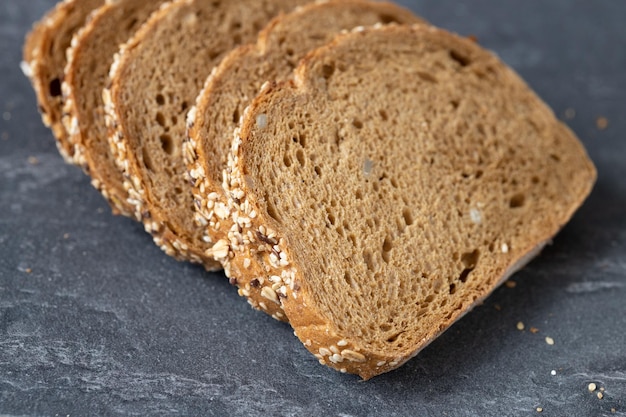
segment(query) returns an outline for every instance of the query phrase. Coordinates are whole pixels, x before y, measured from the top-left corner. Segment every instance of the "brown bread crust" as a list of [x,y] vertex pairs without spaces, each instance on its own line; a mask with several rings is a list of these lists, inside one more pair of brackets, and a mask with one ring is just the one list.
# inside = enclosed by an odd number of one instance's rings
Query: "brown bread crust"
[[277,241],[270,252],[258,249],[266,244],[260,239],[233,248],[231,263],[244,271],[244,264],[257,264],[256,269],[268,271],[259,284],[261,291],[278,299],[298,337],[321,363],[366,379],[400,366],[490,294],[501,282],[531,259],[563,227],[590,192],[596,177],[595,169],[576,137],[510,68],[475,43],[439,29],[422,26],[407,27],[391,26],[339,35],[334,42],[309,54],[296,70],[295,80],[266,87],[245,113],[230,155],[224,183],[234,207],[233,221],[241,226],[238,239],[260,233]]
[[[231,239],[238,230],[230,218],[227,198],[222,189],[222,173],[226,165],[233,133],[245,109],[267,80],[287,80],[300,59],[308,52],[331,41],[336,34],[355,27],[394,22],[402,24],[420,23],[424,21],[405,9],[390,3],[361,0],[340,0],[305,5],[290,13],[276,17],[262,30],[256,43],[241,46],[229,53],[211,75],[197,99],[196,106],[188,117],[188,140],[185,144],[184,154],[192,181],[197,223],[206,226],[205,233],[209,240],[220,243],[213,253],[220,256],[227,274],[238,287],[240,295],[245,296],[253,307],[259,309],[280,320],[286,319],[277,298],[258,284],[267,272],[253,269],[259,264],[250,264],[243,270],[233,269],[229,261],[229,245],[238,245]],[[272,237],[259,234],[244,239],[261,239],[265,241],[265,247],[270,253],[275,243]]]
[[26,39],[22,68],[31,81],[36,94],[43,123],[53,131],[59,151],[67,163],[73,163],[73,147],[68,139],[68,134],[62,122],[63,100],[61,88],[64,77],[64,70],[67,62],[66,55],[66,50],[70,46],[73,35],[84,23],[91,12],[104,3],[104,0],[66,0],[59,3],[38,22]]
[[213,242],[203,240],[202,229],[193,223],[193,201],[182,153],[182,144],[185,137],[186,115],[211,70],[232,49],[240,43],[253,41],[260,29],[276,14],[302,4],[305,0],[247,0],[218,2],[211,0],[177,0],[163,5],[122,48],[111,67],[110,84],[104,91],[105,110],[112,133],[109,137],[109,143],[117,164],[124,172],[126,189],[136,217],[142,219],[146,229],[165,252],[177,259],[203,263],[207,268],[214,269],[219,266],[210,250]]
[[164,1],[146,0],[124,0],[106,4],[95,11],[87,23],[74,37],[67,53],[68,59],[63,86],[64,102],[64,113],[62,121],[69,135],[67,140],[73,145],[73,159],[92,179],[92,185],[101,192],[112,208],[114,214],[133,215],[132,205],[128,201],[128,194],[124,188],[122,173],[116,165],[108,143],[108,133],[105,121],[102,91],[108,81],[108,74],[115,54],[123,42],[127,41],[150,15]]

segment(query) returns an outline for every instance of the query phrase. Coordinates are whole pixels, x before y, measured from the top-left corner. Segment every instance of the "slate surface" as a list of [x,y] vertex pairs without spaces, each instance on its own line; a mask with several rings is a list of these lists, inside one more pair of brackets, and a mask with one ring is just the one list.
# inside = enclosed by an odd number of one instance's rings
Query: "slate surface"
[[[133,221],[113,216],[79,169],[65,165],[57,153],[50,132],[39,122],[34,95],[18,67],[24,33],[54,2],[50,0],[0,0],[0,414],[13,416],[162,415],[245,416],[526,416],[537,415],[554,417],[626,416],[626,112],[626,2],[617,1],[559,0],[543,1],[407,1],[403,3],[436,24],[466,35],[472,34],[520,72],[561,117],[572,108],[576,117],[567,121],[582,139],[599,169],[599,181],[590,199],[542,256],[513,278],[517,286],[499,288],[489,299],[401,369],[364,383],[321,366],[300,344],[288,327],[250,309],[223,276],[168,259]],[[586,388],[591,381],[604,390],[602,400]],[[599,115],[608,118],[608,127],[602,131],[595,124]],[[525,332],[515,329],[520,320],[526,324]],[[547,335],[556,341],[551,347],[544,341]]]

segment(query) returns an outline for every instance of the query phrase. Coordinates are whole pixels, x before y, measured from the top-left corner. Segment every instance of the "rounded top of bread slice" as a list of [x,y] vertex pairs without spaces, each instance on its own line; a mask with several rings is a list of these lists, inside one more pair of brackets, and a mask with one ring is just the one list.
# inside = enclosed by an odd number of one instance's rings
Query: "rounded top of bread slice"
[[122,172],[116,165],[108,143],[108,129],[105,122],[104,107],[102,92],[108,81],[108,74],[115,55],[122,43],[128,40],[160,5],[164,1],[146,0],[125,0],[114,2],[108,2],[93,13],[88,22],[74,37],[71,47],[67,51],[68,59],[63,86],[63,93],[65,98],[63,122],[70,136],[69,140],[74,146],[74,159],[92,178],[92,182],[108,201],[115,212],[131,216],[133,212],[132,207],[128,202],[128,194],[124,188]]
[[147,230],[152,233],[156,241],[168,254],[193,261],[214,264],[213,258],[205,253],[212,245],[204,241],[200,228],[193,223],[193,200],[182,152],[182,144],[186,134],[186,115],[210,72],[231,49],[240,44],[254,40],[258,32],[274,15],[300,4],[305,0],[250,0],[228,1],[200,0],[178,0],[162,6],[125,45],[112,66],[110,87],[104,91],[105,107],[115,134],[111,138],[113,153],[128,179],[125,184],[137,218],[142,218]]
[[40,111],[44,124],[52,129],[60,153],[67,162],[73,163],[73,146],[68,138],[68,134],[62,123],[63,97],[61,88],[64,77],[64,71],[67,61],[66,52],[76,31],[83,26],[90,13],[103,4],[105,0],[66,0],[60,2],[37,23],[26,39],[22,68],[30,79],[36,93]]
[[238,139],[233,144],[225,184],[237,208],[235,218],[256,214],[242,234],[272,235],[276,243],[271,255],[247,259],[237,252],[233,262],[260,262],[278,282],[281,302],[297,336],[323,364],[368,378],[395,368],[411,358],[522,265],[565,224],[589,193],[595,180],[595,169],[575,136],[509,67],[471,41],[429,26],[391,26],[339,35],[334,42],[309,54],[295,71],[295,81],[267,87],[254,101],[244,117]]
[[424,21],[403,8],[392,4],[360,0],[336,0],[320,3],[311,3],[275,18],[260,33],[256,43],[240,46],[227,55],[213,72],[198,97],[196,107],[189,115],[189,141],[186,145],[189,149],[185,154],[194,186],[195,207],[199,222],[207,224],[206,235],[213,242],[225,242],[213,253],[221,253],[226,272],[249,300],[252,305],[280,319],[285,318],[276,299],[264,297],[251,283],[260,275],[252,268],[231,271],[228,261],[228,234],[233,224],[222,214],[227,212],[227,202],[222,187],[222,173],[227,163],[227,156],[235,129],[245,108],[257,94],[264,82],[271,80],[283,80],[289,78],[295,66],[308,52],[331,41],[339,32],[359,26],[367,26],[382,23],[415,23]]

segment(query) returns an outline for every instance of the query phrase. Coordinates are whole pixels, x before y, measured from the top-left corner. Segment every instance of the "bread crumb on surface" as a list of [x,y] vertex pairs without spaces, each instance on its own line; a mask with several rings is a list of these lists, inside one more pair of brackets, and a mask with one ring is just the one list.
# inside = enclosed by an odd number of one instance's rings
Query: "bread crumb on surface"
[[574,119],[576,115],[576,110],[572,108],[567,108],[564,113],[565,119],[570,120]]
[[525,327],[523,322],[519,321],[521,322],[518,322],[516,326],[518,330],[523,331]]
[[532,333],[535,334],[539,332],[539,329],[535,327],[532,327],[528,330]]
[[33,156],[29,156],[28,159],[28,163],[32,165],[35,165],[39,164],[39,159]]
[[3,119],[6,121],[10,121],[12,117],[11,113],[9,112],[4,112],[3,115]]
[[9,139],[9,133],[7,132],[2,132],[1,137],[1,139],[6,141],[7,140]]
[[599,130],[605,130],[608,126],[609,122],[607,118],[602,116],[601,116],[596,119],[596,125]]
[[593,382],[589,384],[588,387],[589,392],[593,392],[597,389],[597,385]]
[[505,282],[506,287],[509,288],[515,288],[517,284],[515,281],[509,280]]
[[26,267],[25,272],[29,274],[32,273],[32,269],[31,268],[27,268]]
[[554,345],[554,339],[550,337],[546,337],[545,340],[548,345]]

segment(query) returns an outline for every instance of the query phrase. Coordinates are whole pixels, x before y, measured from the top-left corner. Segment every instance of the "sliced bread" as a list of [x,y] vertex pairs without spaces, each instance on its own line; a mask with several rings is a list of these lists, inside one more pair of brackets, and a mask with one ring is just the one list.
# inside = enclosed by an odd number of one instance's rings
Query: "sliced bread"
[[[242,271],[253,262],[265,273],[254,284],[280,302],[297,336],[322,364],[368,378],[400,366],[492,292],[508,276],[523,266],[563,227],[590,192],[596,177],[595,169],[576,137],[509,67],[475,43],[439,29],[423,26],[404,27],[392,25],[338,36],[334,42],[309,54],[296,69],[294,81],[266,86],[244,114],[240,131],[234,141],[224,182],[235,210],[232,218],[240,227],[231,260]],[[271,235],[272,245],[268,252],[266,241]]]
[[95,11],[87,23],[75,36],[67,53],[68,59],[63,85],[64,103],[63,122],[69,135],[68,140],[73,146],[73,159],[91,176],[93,186],[100,191],[110,204],[114,212],[128,216],[134,213],[128,199],[128,194],[124,188],[122,173],[115,164],[108,142],[108,133],[105,121],[102,91],[108,81],[108,74],[115,54],[123,42],[127,41],[158,7],[164,1],[146,0],[122,0],[114,2],[109,2]]
[[163,5],[122,48],[112,65],[109,84],[103,94],[109,126],[112,130],[109,140],[116,162],[125,174],[124,184],[136,217],[142,219],[147,231],[153,235],[156,243],[167,253],[177,258],[202,263],[213,270],[219,265],[207,251],[212,245],[204,241],[201,228],[195,225],[192,192],[186,177],[186,168],[182,154],[182,145],[185,137],[187,111],[191,107],[211,70],[235,46],[255,39],[259,31],[273,16],[305,2],[304,0],[250,0],[228,1],[200,0],[178,0]]
[[[185,145],[185,155],[192,180],[197,222],[206,225],[205,239],[217,243],[212,253],[221,260],[232,283],[238,285],[240,295],[247,296],[251,305],[266,312],[278,319],[285,319],[278,299],[261,291],[255,280],[263,275],[263,271],[241,271],[231,270],[228,247],[230,243],[229,233],[239,227],[230,221],[227,198],[222,189],[222,173],[227,164],[227,157],[234,131],[244,110],[259,91],[264,82],[287,79],[301,58],[308,52],[331,41],[336,34],[355,27],[394,22],[402,24],[424,22],[409,11],[396,5],[362,0],[339,0],[305,5],[290,13],[275,18],[260,34],[257,43],[240,46],[227,55],[209,78],[197,100],[195,109],[188,114],[188,141]],[[272,239],[267,239],[270,248]]]
[[66,0],[59,3],[36,24],[26,39],[23,55],[22,70],[30,80],[36,93],[40,111],[44,124],[51,129],[56,139],[56,143],[60,153],[68,163],[73,163],[73,147],[68,139],[68,134],[62,123],[62,112],[63,108],[62,85],[66,63],[66,50],[70,46],[73,35],[85,22],[89,14],[95,9],[103,4],[105,0]]

